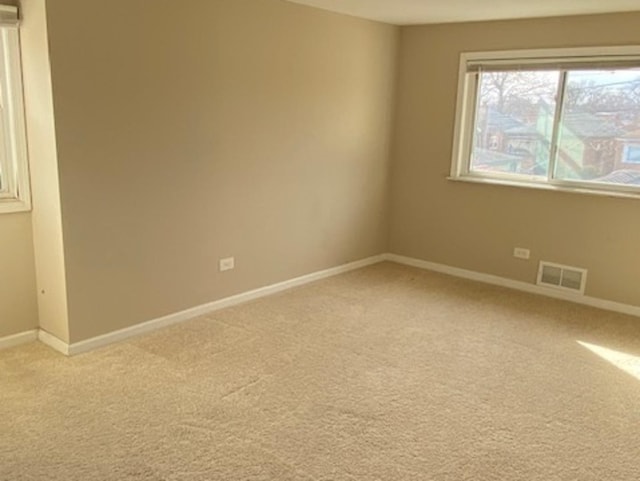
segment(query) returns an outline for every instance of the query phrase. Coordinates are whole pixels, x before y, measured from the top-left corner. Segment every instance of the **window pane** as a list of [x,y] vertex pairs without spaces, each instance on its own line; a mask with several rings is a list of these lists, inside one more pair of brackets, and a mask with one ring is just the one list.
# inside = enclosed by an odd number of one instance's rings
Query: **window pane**
[[478,97],[470,164],[470,171],[478,173],[497,173],[515,176],[536,176],[547,178],[548,171],[557,93],[560,75],[558,71],[504,71],[502,72],[480,72],[479,77]]
[[568,72],[563,114],[559,131],[558,152],[555,177],[559,179],[608,184],[640,185],[640,69],[575,71]]

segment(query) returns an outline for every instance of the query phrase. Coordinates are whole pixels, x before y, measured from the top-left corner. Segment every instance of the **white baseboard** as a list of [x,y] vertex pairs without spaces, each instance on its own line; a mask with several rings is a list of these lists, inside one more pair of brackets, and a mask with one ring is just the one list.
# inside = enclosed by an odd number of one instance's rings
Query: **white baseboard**
[[640,307],[606,300],[559,291],[524,282],[394,254],[383,254],[299,277],[225,298],[99,336],[79,342],[69,344],[44,331],[31,331],[6,338],[0,339],[0,349],[38,339],[45,344],[62,353],[71,356],[83,353],[195,318],[199,316],[326,278],[381,262],[385,260],[458,277],[568,301],[602,309],[640,317]]
[[65,342],[61,340],[55,336],[41,329],[37,332],[37,339],[44,344],[65,355],[70,355],[70,346]]
[[31,342],[36,341],[38,337],[38,330],[34,329],[20,333],[0,338],[0,350],[6,349],[24,344]]
[[394,254],[386,254],[382,257],[386,260],[423,269],[481,282],[562,300],[616,312],[640,317],[640,306],[635,306],[588,296],[574,294],[569,292],[558,291],[533,284],[469,270],[463,269]]
[[152,320],[76,343],[67,344],[47,333],[39,339],[48,345],[65,354],[71,356],[83,353],[140,335],[195,318],[199,316],[296,287],[339,274],[354,270],[383,261],[386,256],[382,254],[306,275],[225,298]]

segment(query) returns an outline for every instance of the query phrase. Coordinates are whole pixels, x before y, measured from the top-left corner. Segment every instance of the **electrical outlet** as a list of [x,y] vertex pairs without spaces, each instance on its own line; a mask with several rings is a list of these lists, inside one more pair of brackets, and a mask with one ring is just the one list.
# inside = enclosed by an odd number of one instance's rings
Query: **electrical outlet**
[[219,270],[222,272],[234,269],[235,265],[235,261],[234,257],[230,257],[228,258],[220,259],[219,264]]
[[530,250],[525,248],[516,247],[513,252],[513,256],[517,258],[526,260],[530,259]]

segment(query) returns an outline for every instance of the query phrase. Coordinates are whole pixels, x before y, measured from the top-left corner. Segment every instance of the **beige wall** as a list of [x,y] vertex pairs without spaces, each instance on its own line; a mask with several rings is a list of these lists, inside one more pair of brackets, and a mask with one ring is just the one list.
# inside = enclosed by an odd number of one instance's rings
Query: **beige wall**
[[0,214],[0,266],[2,281],[0,291],[0,338],[37,328],[38,323],[32,237],[31,216],[28,212],[18,214]]
[[[492,186],[464,184],[446,180],[451,160],[459,54],[464,51],[571,46],[640,44],[640,14],[611,15],[410,27],[402,29],[398,62],[399,67],[394,147],[393,151],[391,249],[394,253],[534,283],[538,259],[589,268],[587,295],[640,306],[640,220],[640,201]],[[511,257],[514,245],[532,249],[532,260],[526,262]]]
[[[386,251],[388,236],[388,158],[393,91],[396,28],[274,0],[191,0],[183,2],[164,0],[57,0],[47,3],[62,204],[71,342],[77,341],[237,293]],[[236,270],[222,274],[217,271],[218,258],[236,256]]]

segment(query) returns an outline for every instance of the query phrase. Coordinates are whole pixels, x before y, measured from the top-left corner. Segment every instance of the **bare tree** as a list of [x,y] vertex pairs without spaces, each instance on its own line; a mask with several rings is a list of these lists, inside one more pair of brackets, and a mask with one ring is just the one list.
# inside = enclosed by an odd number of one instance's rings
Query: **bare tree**
[[538,71],[509,71],[507,72],[485,72],[482,76],[480,95],[481,105],[489,106],[502,113],[517,116],[523,113],[525,118],[535,106],[542,100],[552,102],[555,98],[558,86],[558,72]]

